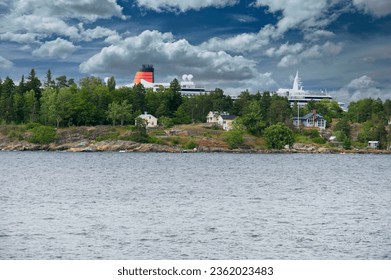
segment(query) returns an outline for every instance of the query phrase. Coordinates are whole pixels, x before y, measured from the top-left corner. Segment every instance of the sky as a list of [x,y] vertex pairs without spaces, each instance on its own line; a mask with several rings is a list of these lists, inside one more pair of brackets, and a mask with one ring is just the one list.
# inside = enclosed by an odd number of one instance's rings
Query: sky
[[102,78],[114,76],[119,86],[132,83],[135,74],[143,64],[153,64],[155,68],[155,80],[159,82],[170,82],[174,78],[181,79],[183,74],[193,74],[195,84],[204,86],[208,89],[221,88],[227,94],[235,95],[246,89],[253,92],[291,87],[294,76],[298,70],[305,90],[326,91],[337,100],[345,103],[367,97],[386,99],[391,99],[391,0],[185,0],[0,0],[0,78],[11,77],[16,83],[34,67],[41,80],[45,79],[48,68],[54,77],[64,75],[77,81],[84,77],[94,75]]

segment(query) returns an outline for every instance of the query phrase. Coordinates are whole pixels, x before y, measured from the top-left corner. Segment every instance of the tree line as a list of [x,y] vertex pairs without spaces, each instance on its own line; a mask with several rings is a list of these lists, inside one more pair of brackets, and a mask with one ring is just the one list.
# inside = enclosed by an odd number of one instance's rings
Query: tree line
[[239,99],[235,101],[229,96],[225,95],[222,89],[218,88],[206,94],[194,96],[182,96],[180,92],[181,88],[177,78],[172,81],[169,88],[162,87],[156,91],[144,88],[141,84],[130,87],[116,88],[116,83],[113,76],[106,81],[94,76],[82,78],[77,85],[74,79],[67,79],[66,75],[53,78],[50,69],[47,73],[45,81],[41,82],[33,68],[27,77],[23,77],[17,86],[11,78],[0,79],[0,121],[4,124],[15,124],[38,123],[60,127],[88,125],[127,124],[134,124],[136,117],[144,112],[150,113],[161,119],[162,124],[180,124],[196,122],[205,122],[209,111],[227,112],[238,116],[247,115],[243,120],[243,124],[254,130],[253,125],[260,121],[264,123],[260,126],[284,121],[291,116],[291,109],[287,100],[277,96],[272,96],[268,93],[252,95],[247,91],[242,93]]
[[[196,122],[205,122],[208,111],[226,112],[237,116],[236,127],[250,134],[257,136],[263,135],[268,127],[281,123],[293,131],[292,117],[297,115],[297,105],[291,107],[287,98],[265,92],[252,93],[244,90],[235,101],[221,89],[217,88],[207,94],[192,96],[181,96],[179,80],[174,79],[168,88],[161,88],[156,91],[144,88],[141,84],[130,87],[116,88],[116,82],[113,76],[106,81],[94,76],[82,78],[77,85],[74,79],[69,79],[64,75],[53,78],[50,70],[47,71],[45,80],[41,82],[32,68],[26,79],[23,75],[18,85],[9,76],[0,81],[0,122],[4,124],[18,124],[37,123],[58,127],[79,126],[83,125],[134,124],[137,116],[144,112],[148,112],[157,117],[163,126]],[[391,115],[391,100],[384,100],[367,98],[354,102],[350,102],[347,113],[343,111],[336,101],[324,100],[317,102],[312,101],[298,111],[301,116],[315,109],[324,116],[329,127],[334,120],[339,120],[334,130],[339,140],[348,142],[353,139],[363,143],[370,140],[379,140],[383,146],[389,141],[389,133],[386,129],[388,121]],[[353,126],[358,123],[360,128],[357,136],[351,135]]]

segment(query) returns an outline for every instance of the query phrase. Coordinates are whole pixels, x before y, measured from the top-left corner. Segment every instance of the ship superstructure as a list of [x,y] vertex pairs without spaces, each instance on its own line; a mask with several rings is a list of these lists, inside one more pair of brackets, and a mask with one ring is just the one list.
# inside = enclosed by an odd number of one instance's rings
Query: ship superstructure
[[[133,83],[127,86],[131,87],[137,84],[142,84],[145,88],[149,88],[155,91],[159,90],[161,88],[169,88],[171,83],[165,83],[155,82],[154,73],[154,69],[153,65],[145,64],[136,74]],[[208,93],[205,88],[200,86],[196,86],[193,80],[193,74],[184,74],[180,83],[181,91],[180,91],[183,96],[187,96],[198,95]]]
[[292,88],[290,89],[284,89],[282,88],[278,89],[276,93],[280,96],[287,97],[292,107],[295,103],[299,105],[298,106],[302,107],[306,105],[309,101],[320,101],[325,99],[330,100],[334,99],[328,94],[323,92],[310,92],[303,89],[302,83],[299,77],[299,75],[298,70],[294,79]]
[[150,83],[154,83],[154,69],[153,65],[143,64],[141,69],[136,73],[133,83],[136,84],[142,83],[141,82],[142,80],[146,81]]

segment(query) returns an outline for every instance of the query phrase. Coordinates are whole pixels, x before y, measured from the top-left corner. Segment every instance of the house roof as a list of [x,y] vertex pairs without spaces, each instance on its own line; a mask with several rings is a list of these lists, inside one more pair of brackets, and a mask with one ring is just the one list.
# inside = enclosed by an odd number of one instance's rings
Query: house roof
[[232,115],[220,115],[220,117],[224,120],[232,120],[236,118],[236,116]]
[[147,113],[145,113],[140,115],[139,114],[138,118],[148,118],[150,117],[157,118],[152,115]]
[[[311,112],[301,117],[299,117],[300,120],[306,120],[312,118],[313,118],[313,112]],[[316,114],[316,119],[324,119],[324,118],[321,114],[317,113]],[[297,116],[292,118],[295,120],[297,120],[298,119]]]

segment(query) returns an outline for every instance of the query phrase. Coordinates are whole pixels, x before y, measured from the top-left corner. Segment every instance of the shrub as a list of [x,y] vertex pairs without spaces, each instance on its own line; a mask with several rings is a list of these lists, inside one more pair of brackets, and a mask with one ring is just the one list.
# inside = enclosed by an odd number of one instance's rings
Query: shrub
[[180,143],[179,138],[175,138],[171,141],[173,145],[178,145]]
[[243,132],[243,131],[238,129],[234,129],[225,133],[223,140],[225,141],[230,149],[234,149],[237,148],[244,143]]
[[56,130],[54,127],[48,126],[39,125],[31,129],[32,135],[26,139],[30,142],[40,144],[48,144],[54,141],[56,137]]
[[197,144],[193,141],[191,140],[184,145],[183,146],[184,149],[188,149],[191,150],[197,147]]
[[281,123],[277,123],[277,124],[271,126],[265,129],[265,133],[264,134],[265,138],[268,148],[277,149],[282,149],[286,145],[292,146],[294,141],[293,134],[293,132],[285,125]]
[[134,127],[131,136],[130,134],[130,139],[133,141],[141,143],[148,143],[149,141],[149,135],[148,137],[146,126],[147,128],[147,123],[143,120],[139,118],[134,122],[136,123]]
[[304,135],[309,136],[311,138],[316,138],[320,137],[319,131],[316,129],[311,129],[309,130],[304,130]]
[[343,148],[347,150],[350,150],[351,148],[352,143],[349,137],[346,137],[343,142]]
[[159,120],[160,124],[164,127],[162,128],[172,128],[170,127],[174,126],[174,122],[173,119],[165,116],[163,116],[159,118]]
[[323,138],[319,136],[320,137],[316,137],[312,139],[314,143],[319,144],[324,144],[326,142]]
[[155,144],[161,144],[164,142],[159,138],[151,136],[149,136],[148,141],[148,143]]
[[23,135],[20,131],[12,130],[8,133],[8,137],[12,139],[15,139],[20,141],[24,139]]

